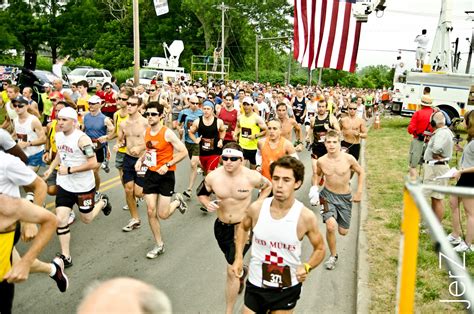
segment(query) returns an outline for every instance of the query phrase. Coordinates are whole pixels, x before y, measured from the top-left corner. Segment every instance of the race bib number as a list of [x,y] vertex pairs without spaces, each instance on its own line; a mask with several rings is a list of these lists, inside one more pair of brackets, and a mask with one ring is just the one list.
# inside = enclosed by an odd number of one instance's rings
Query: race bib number
[[156,156],[156,151],[154,150],[147,150],[145,154],[145,155],[143,163],[145,165],[148,167],[152,167],[157,165]]
[[262,263],[262,285],[267,288],[282,288],[291,286],[291,274],[289,265],[283,266],[278,266],[278,265]]
[[241,132],[243,138],[247,138],[251,136],[252,134],[252,132],[250,128],[248,128],[242,127]]
[[88,192],[90,193],[80,194],[78,196],[78,206],[81,211],[87,211],[91,210],[94,206],[95,204],[94,196],[95,192]]
[[206,151],[209,151],[213,149],[214,147],[214,139],[210,138],[212,139],[205,138],[201,138],[201,148]]
[[17,133],[17,138],[18,140],[16,141],[21,142],[27,142],[27,134],[23,134]]

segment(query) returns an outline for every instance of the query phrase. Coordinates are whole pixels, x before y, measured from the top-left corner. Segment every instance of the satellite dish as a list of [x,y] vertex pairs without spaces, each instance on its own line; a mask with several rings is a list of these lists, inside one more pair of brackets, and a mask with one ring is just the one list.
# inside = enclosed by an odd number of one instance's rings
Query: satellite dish
[[175,57],[175,58],[179,59],[180,54],[183,52],[184,48],[184,46],[183,41],[179,40],[174,40],[170,46],[169,45],[168,50],[170,53],[171,57]]

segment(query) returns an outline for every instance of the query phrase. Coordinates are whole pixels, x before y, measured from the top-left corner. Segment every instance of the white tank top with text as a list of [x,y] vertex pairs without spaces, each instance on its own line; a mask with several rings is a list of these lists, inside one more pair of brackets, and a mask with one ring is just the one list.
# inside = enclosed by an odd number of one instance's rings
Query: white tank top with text
[[[56,133],[56,140],[57,150],[60,160],[60,165],[67,167],[74,167],[82,165],[87,162],[87,158],[78,145],[79,140],[82,136],[86,136],[86,134],[79,130],[75,129],[71,134],[66,136],[63,132]],[[57,184],[67,191],[77,193],[87,192],[93,189],[95,185],[93,170],[88,170],[81,172],[76,172],[71,174],[61,175],[58,172],[57,179]]]
[[271,217],[270,208],[273,196],[264,200],[259,215],[258,220],[253,230],[249,278],[250,283],[258,287],[269,288],[285,288],[297,285],[296,268],[301,265],[301,242],[298,238],[297,231],[297,226],[303,204],[296,200],[286,215],[282,218],[277,220]]

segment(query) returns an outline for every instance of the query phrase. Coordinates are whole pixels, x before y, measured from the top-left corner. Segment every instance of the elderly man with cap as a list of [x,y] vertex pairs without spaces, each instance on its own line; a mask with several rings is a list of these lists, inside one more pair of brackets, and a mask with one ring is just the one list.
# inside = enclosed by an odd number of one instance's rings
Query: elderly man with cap
[[[424,184],[447,186],[448,184],[448,179],[435,179],[438,177],[443,175],[449,171],[449,160],[451,159],[454,146],[454,136],[450,129],[446,125],[446,118],[442,112],[437,111],[430,116],[430,125],[434,130],[426,147],[424,155],[424,161],[423,168],[424,172],[423,179]],[[437,192],[427,191],[426,196],[431,197],[432,208],[439,221],[442,221],[444,213],[444,194],[442,194]]]
[[42,157],[46,140],[46,135],[39,119],[27,111],[28,104],[28,100],[19,94],[16,98],[12,99],[11,103],[17,115],[13,120],[18,143],[19,147],[23,149],[24,152],[28,157],[27,165],[36,172],[43,163],[42,161]]
[[[191,139],[189,131],[195,120],[199,119],[203,115],[203,111],[198,108],[199,102],[198,98],[195,96],[191,96],[189,99],[189,107],[181,111],[178,117],[178,120],[180,124],[180,129],[183,128],[184,137],[184,141],[189,157],[191,161],[191,172],[189,178],[189,184],[187,189],[183,193],[187,198],[191,198],[192,190],[197,174],[197,168],[199,164],[199,145],[197,144]],[[194,135],[199,137],[198,133]]]
[[434,111],[432,107],[432,101],[430,97],[425,94],[421,99],[421,109],[415,112],[410,121],[408,128],[408,133],[412,135],[413,139],[410,146],[409,157],[409,175],[413,180],[418,176],[417,167],[421,162],[422,158],[423,149],[426,141],[433,130],[430,124],[430,118]]
[[65,268],[73,266],[70,250],[70,244],[71,236],[68,223],[69,215],[75,203],[78,205],[81,220],[87,224],[93,221],[101,209],[107,217],[111,212],[112,208],[107,196],[103,194],[97,197],[95,191],[96,190],[93,170],[97,168],[97,161],[92,141],[85,133],[76,128],[78,121],[78,114],[73,108],[67,107],[58,112],[58,127],[60,131],[56,133],[56,137],[57,153],[55,158],[51,163],[49,169],[43,174],[46,181],[56,167],[59,166],[57,173],[56,213],[58,220],[58,225],[57,232],[61,248],[61,253],[59,256],[63,259]]
[[[199,157],[201,165],[205,175],[211,171],[218,167],[225,134],[225,126],[222,120],[215,117],[214,112],[214,105],[211,101],[207,100],[203,102],[203,116],[195,120],[194,121],[189,131],[189,136],[195,143],[199,145]],[[199,133],[199,137],[195,136]]]
[[251,97],[244,97],[243,102],[244,114],[239,116],[234,134],[234,139],[236,140],[243,150],[244,159],[250,161],[250,169],[256,169],[256,157],[258,142],[258,138],[265,136],[267,128],[265,122],[253,109],[253,101]]

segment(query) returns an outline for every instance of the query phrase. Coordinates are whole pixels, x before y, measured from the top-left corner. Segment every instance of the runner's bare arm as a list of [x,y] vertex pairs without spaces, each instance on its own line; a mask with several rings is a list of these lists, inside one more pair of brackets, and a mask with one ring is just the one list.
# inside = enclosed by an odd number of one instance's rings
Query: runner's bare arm
[[46,143],[46,135],[43,127],[41,123],[37,117],[33,118],[32,126],[33,130],[36,134],[38,138],[36,140],[32,141],[29,142],[29,145],[32,146],[38,146]]
[[322,172],[320,159],[319,159],[316,161],[317,165],[316,170],[317,171],[313,172],[312,179],[312,186],[314,186],[318,185],[320,181],[322,176],[323,176],[323,172]]
[[18,206],[14,214],[15,220],[42,225],[35,239],[30,247],[18,263],[14,264],[9,272],[2,278],[10,283],[25,281],[28,277],[31,265],[38,255],[43,249],[49,241],[57,228],[57,219],[54,214],[43,208],[22,199],[20,206]]
[[99,138],[104,140],[101,141],[99,140],[101,142],[105,142],[109,140],[112,140],[115,136],[115,129],[111,119],[107,117],[104,121],[105,125],[107,129],[107,134],[103,137]]
[[359,136],[361,138],[367,138],[368,132],[365,121],[361,119],[360,131]]
[[337,130],[335,131],[339,131],[341,130],[338,122],[336,117],[335,116],[331,114],[330,117],[330,124],[332,125],[333,129]]
[[352,200],[354,202],[360,202],[362,197],[363,186],[365,179],[365,172],[364,170],[357,161],[352,155],[347,154],[347,158],[348,156],[350,158],[351,170],[358,174],[358,184],[356,193],[353,195]]
[[188,153],[186,148],[183,142],[179,140],[179,139],[174,132],[173,132],[169,129],[167,129],[165,133],[165,140],[173,145],[175,152],[173,155],[173,159],[169,162],[172,165],[176,164],[186,157]]
[[272,190],[272,183],[265,177],[259,173],[255,170],[252,170],[251,178],[253,179],[258,178],[254,183],[254,188],[256,188],[260,190],[259,196],[257,200],[262,200],[269,196]]
[[238,227],[236,232],[235,247],[235,259],[232,268],[234,275],[238,278],[242,277],[243,269],[243,251],[249,235],[249,231],[252,227],[253,221],[252,215],[254,211],[255,204],[260,202],[253,202],[249,207],[246,215],[240,223]]
[[199,138],[195,138],[197,137],[195,135],[198,129],[200,118],[199,118],[195,120],[194,120],[192,125],[191,126],[188,131],[188,134],[192,141],[197,144],[200,142]]

